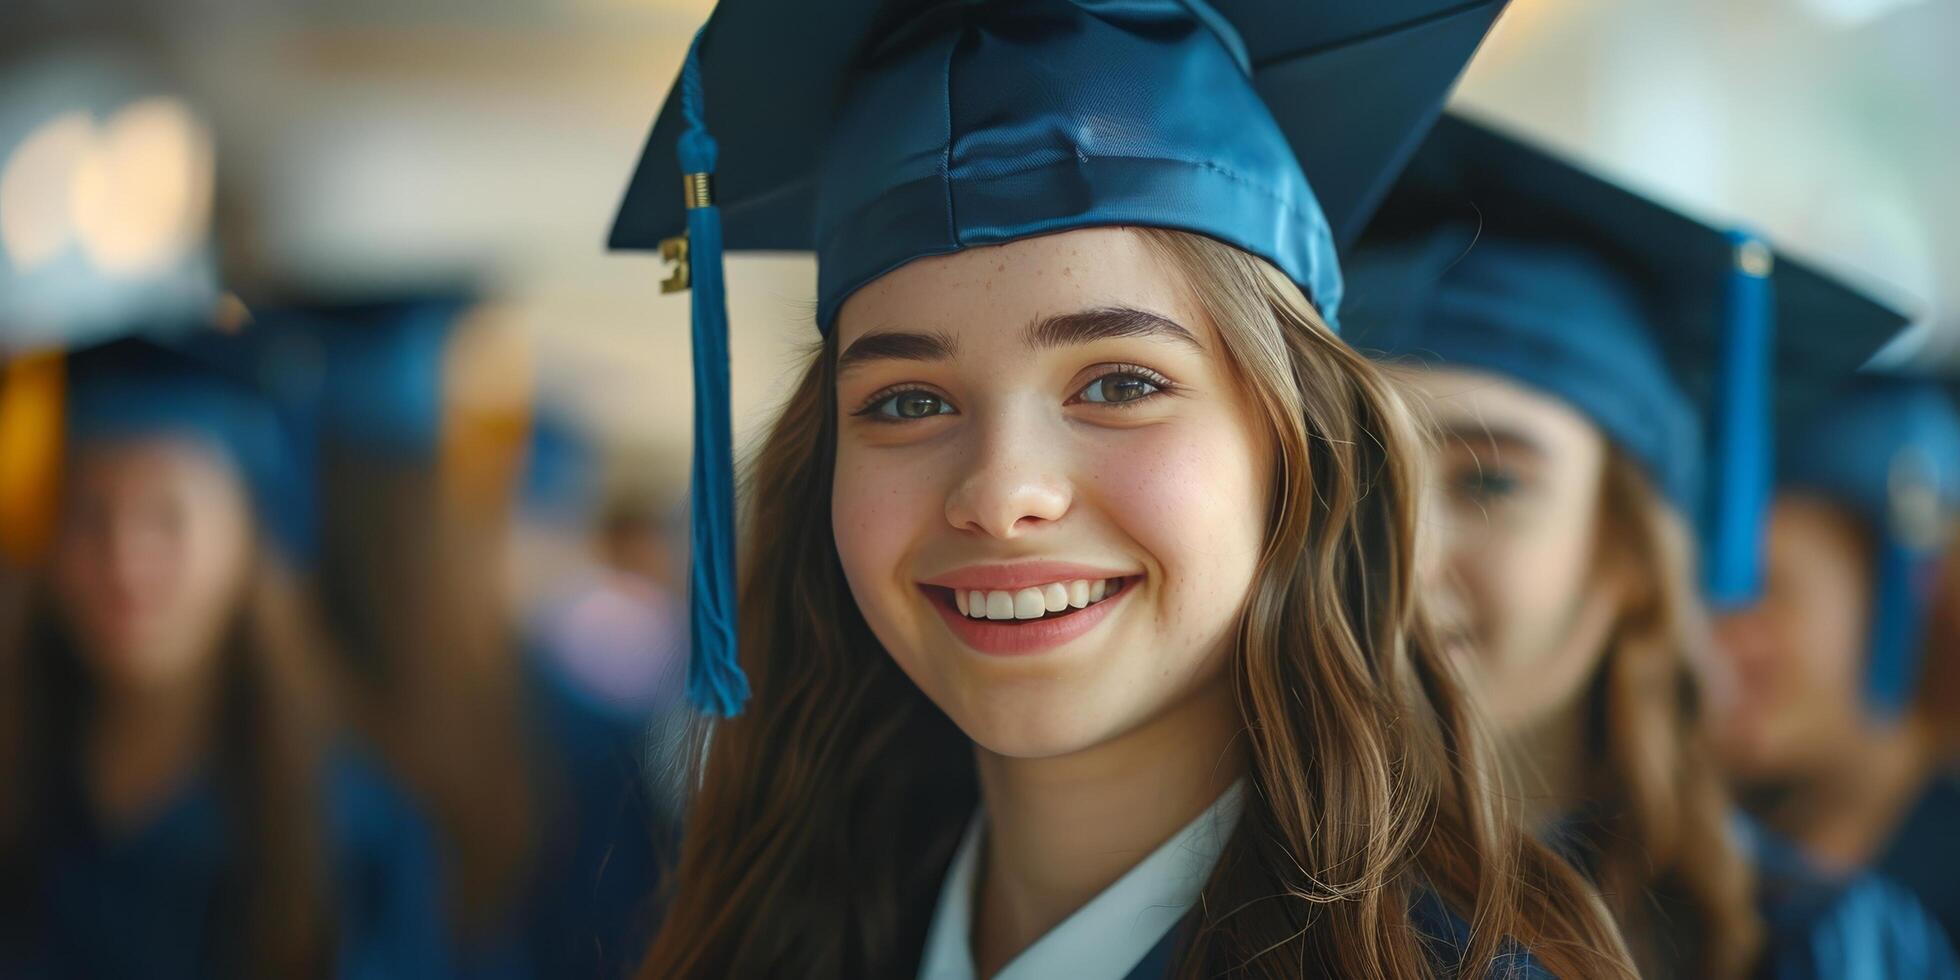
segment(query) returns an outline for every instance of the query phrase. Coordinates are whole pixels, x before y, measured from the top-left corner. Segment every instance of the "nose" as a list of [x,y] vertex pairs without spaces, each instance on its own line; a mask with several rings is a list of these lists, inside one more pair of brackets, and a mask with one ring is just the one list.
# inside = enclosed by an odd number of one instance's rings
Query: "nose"
[[1005,540],[1014,540],[1063,518],[1073,503],[1073,486],[1066,473],[1067,451],[1045,420],[1002,410],[975,427],[975,442],[964,470],[946,500],[945,517],[953,527]]

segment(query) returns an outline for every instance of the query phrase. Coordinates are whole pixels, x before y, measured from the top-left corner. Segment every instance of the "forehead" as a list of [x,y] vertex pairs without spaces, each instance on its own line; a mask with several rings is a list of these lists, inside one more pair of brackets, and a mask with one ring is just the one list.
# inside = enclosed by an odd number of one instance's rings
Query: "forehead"
[[866,285],[848,299],[839,312],[836,331],[841,346],[872,330],[895,329],[970,334],[975,341],[991,336],[1018,343],[1021,328],[1045,316],[1096,307],[1129,306],[1156,312],[1187,325],[1196,334],[1202,329],[1182,273],[1134,229],[1113,227],[1080,229],[914,260]]
[[70,479],[99,489],[107,485],[125,486],[132,489],[156,488],[158,481],[209,482],[226,482],[231,475],[231,468],[221,451],[195,436],[155,433],[93,441],[77,447],[70,459]]
[[1595,428],[1586,417],[1562,401],[1497,374],[1457,368],[1413,368],[1401,374],[1419,394],[1424,407],[1441,431],[1456,436],[1484,428],[1522,431],[1540,439],[1571,442],[1598,438]]

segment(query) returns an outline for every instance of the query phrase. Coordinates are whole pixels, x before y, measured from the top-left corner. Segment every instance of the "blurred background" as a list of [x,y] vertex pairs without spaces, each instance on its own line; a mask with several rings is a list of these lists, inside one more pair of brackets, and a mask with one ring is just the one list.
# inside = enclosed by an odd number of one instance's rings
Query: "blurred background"
[[[106,338],[139,311],[214,309],[221,329],[273,337],[243,370],[261,401],[303,403],[304,476],[295,484],[249,482],[257,514],[293,565],[319,578],[323,634],[348,651],[330,683],[388,779],[428,822],[449,899],[430,945],[482,963],[524,960],[539,975],[591,975],[594,955],[615,972],[639,954],[651,911],[599,922],[651,888],[673,814],[678,672],[686,657],[685,508],[691,413],[687,296],[660,293],[668,268],[653,254],[607,254],[605,233],[651,122],[711,2],[695,0],[10,0],[0,7],[0,540],[0,637],[22,622],[43,587],[18,572],[48,545],[65,384],[46,354],[62,342]],[[1888,364],[1952,373],[1960,359],[1960,1],[1936,0],[1515,0],[1462,82],[1454,102],[1700,217],[1743,224],[1911,311],[1915,326],[1881,356]],[[816,265],[807,255],[733,255],[728,262],[737,445],[759,434],[812,341]],[[0,860],[29,855],[54,819],[0,786]],[[0,765],[22,765],[65,721],[35,717],[17,738],[0,731]],[[285,538],[271,505],[297,501],[279,487],[308,486],[303,530]],[[86,846],[74,858],[103,880],[150,880]],[[547,879],[550,867],[603,867],[609,891]],[[254,760],[236,764],[256,798],[279,802]],[[268,948],[305,951],[306,934],[262,928]],[[620,852],[621,827],[648,828],[640,851]],[[1,729],[30,715],[14,702],[0,706]],[[620,765],[637,777],[631,799],[618,794]],[[482,732],[527,733],[486,748]],[[604,930],[574,951],[547,947]],[[7,905],[10,929],[30,917]]]

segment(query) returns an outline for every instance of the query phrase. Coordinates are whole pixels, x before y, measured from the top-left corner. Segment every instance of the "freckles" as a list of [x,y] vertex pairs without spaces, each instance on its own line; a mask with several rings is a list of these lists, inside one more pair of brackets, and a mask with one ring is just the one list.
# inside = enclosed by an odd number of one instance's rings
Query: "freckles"
[[1200,537],[1217,530],[1234,515],[1246,514],[1259,506],[1259,495],[1255,493],[1249,447],[1235,441],[1210,442],[1166,431],[1163,438],[1145,438],[1126,443],[1120,451],[1109,453],[1095,469],[1094,480],[1106,504],[1117,518],[1149,522]]

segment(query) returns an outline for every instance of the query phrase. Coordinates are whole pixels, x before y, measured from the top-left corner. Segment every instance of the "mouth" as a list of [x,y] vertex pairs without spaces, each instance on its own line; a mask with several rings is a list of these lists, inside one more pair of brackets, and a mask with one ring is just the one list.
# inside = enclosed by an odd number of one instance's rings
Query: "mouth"
[[933,585],[919,586],[958,638],[978,652],[1001,655],[1031,653],[1059,645],[1086,633],[1107,616],[1140,580],[1136,575],[1104,579],[1074,579],[1011,590],[958,589]]
[[1111,599],[1122,591],[1129,577],[1105,579],[1077,579],[1012,590],[957,589],[938,586],[923,586],[937,602],[953,608],[961,615],[972,619],[1014,623],[1033,622],[1066,617]]

